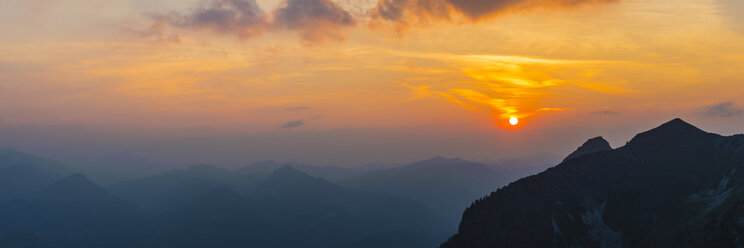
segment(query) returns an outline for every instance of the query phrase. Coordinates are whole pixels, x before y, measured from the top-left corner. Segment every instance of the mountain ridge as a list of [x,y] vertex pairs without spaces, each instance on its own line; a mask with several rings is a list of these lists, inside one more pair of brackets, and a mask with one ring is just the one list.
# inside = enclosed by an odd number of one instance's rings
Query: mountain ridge
[[568,155],[562,162],[564,162],[578,157],[599,152],[613,150],[607,141],[603,137],[599,136],[588,140],[584,143],[575,151]]
[[[569,160],[538,174],[521,179],[474,202],[464,213],[457,233],[441,245],[445,248],[454,247],[702,247],[692,241],[702,242],[711,247],[730,247],[744,239],[744,228],[734,222],[744,216],[744,211],[738,202],[744,202],[744,189],[737,184],[744,179],[744,173],[735,169],[744,163],[744,142],[735,136],[725,137],[705,132],[679,119],[675,119],[640,134],[625,146],[611,151],[596,153]],[[736,226],[735,232],[709,228],[712,226]],[[699,236],[691,240],[685,235],[703,232],[709,236]],[[733,218],[721,218],[725,215]]]
[[370,172],[338,183],[343,186],[351,189],[374,192],[413,199],[429,206],[438,214],[445,217],[447,221],[452,223],[453,230],[464,208],[475,198],[481,197],[496,189],[507,182],[507,177],[499,171],[485,164],[463,160],[458,158],[451,158],[436,157],[416,162],[405,166]]

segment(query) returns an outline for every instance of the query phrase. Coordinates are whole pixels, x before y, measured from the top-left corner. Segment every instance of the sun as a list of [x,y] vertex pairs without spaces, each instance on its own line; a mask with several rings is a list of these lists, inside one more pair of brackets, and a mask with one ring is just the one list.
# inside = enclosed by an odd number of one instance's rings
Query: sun
[[516,117],[511,117],[509,120],[509,124],[513,126],[517,125],[519,122],[518,118]]

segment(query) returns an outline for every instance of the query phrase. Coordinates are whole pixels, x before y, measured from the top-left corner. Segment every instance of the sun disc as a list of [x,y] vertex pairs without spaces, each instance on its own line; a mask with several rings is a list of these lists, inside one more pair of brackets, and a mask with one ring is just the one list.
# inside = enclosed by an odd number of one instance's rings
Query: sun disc
[[509,120],[509,122],[512,126],[517,125],[519,121],[517,117],[511,117]]

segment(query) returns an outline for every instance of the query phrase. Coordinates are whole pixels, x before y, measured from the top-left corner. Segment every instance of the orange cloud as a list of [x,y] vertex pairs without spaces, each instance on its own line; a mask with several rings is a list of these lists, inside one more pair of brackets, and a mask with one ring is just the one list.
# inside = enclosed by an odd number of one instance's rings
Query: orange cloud
[[[427,97],[442,96],[447,100],[469,109],[487,113],[500,122],[504,122],[511,117],[516,117],[522,120],[528,120],[533,117],[544,114],[571,110],[571,108],[544,106],[543,99],[559,90],[563,85],[577,85],[607,94],[627,94],[635,92],[604,83],[598,83],[574,82],[575,78],[580,78],[596,64],[602,63],[598,61],[558,60],[515,56],[480,55],[423,54],[403,53],[408,56],[440,60],[458,70],[469,80],[440,84],[400,84],[411,89],[414,96],[411,100]],[[565,78],[549,73],[559,67],[564,73],[569,66],[573,69],[574,76],[564,74]]]

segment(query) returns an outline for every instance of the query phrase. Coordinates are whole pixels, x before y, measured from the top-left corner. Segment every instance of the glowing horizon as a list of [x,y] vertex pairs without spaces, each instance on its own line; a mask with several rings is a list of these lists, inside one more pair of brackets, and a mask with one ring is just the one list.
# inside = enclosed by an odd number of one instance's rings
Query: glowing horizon
[[[99,1],[11,0],[0,9],[0,26],[6,34],[0,41],[0,129],[61,127],[126,130],[135,133],[159,133],[172,137],[196,135],[259,135],[272,142],[322,143],[318,150],[298,148],[266,159],[328,160],[314,153],[332,154],[338,146],[324,142],[320,134],[355,132],[355,144],[375,144],[357,146],[338,164],[389,156],[392,161],[435,155],[468,156],[486,160],[516,154],[541,153],[561,142],[569,151],[580,136],[617,135],[613,142],[622,143],[630,131],[616,132],[619,125],[638,127],[683,115],[716,128],[718,132],[742,132],[734,120],[740,120],[744,98],[744,35],[742,14],[732,10],[738,3],[733,0],[686,0],[673,5],[661,0],[516,1],[503,6],[487,1],[467,1],[475,5],[443,0],[429,1],[443,8],[416,9],[418,1],[349,1],[314,0],[310,1],[234,0],[186,1]],[[395,150],[376,151],[385,137],[401,137],[400,143],[402,147],[422,146],[419,151],[404,155]],[[463,147],[436,147],[427,143],[437,139],[462,139]],[[573,133],[550,138],[545,135],[557,132]],[[518,126],[508,125],[511,117],[519,118]],[[479,141],[478,135],[496,141]],[[216,13],[234,13],[229,18]]]

